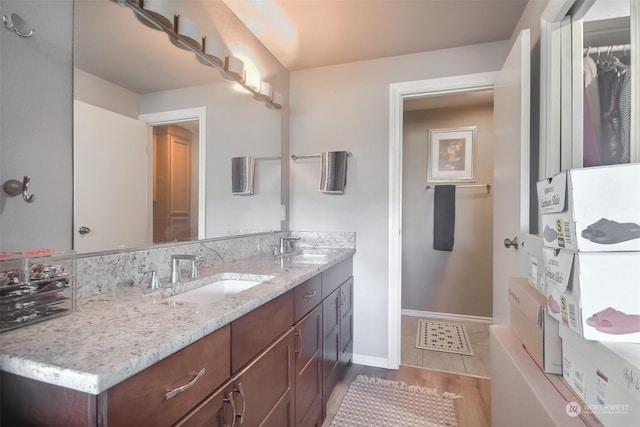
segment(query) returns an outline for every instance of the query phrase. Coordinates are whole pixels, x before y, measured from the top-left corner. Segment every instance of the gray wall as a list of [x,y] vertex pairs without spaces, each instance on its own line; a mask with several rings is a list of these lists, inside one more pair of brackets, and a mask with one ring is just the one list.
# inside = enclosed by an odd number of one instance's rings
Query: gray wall
[[491,183],[493,174],[493,105],[489,104],[481,106],[410,111],[404,112],[403,135],[403,198],[402,297],[402,309],[469,316],[492,317],[492,270],[493,196],[482,188],[456,189],[456,200],[455,243],[451,252],[433,250],[433,232],[434,190],[425,190],[428,156],[428,131],[434,129],[477,126],[475,146],[475,181],[482,184]]
[[0,184],[10,179],[21,179],[25,175],[31,176],[30,192],[36,195],[34,203],[28,204],[19,197],[7,197],[4,191],[0,190],[0,251],[42,248],[70,249],[72,236],[72,49],[73,17],[71,0],[49,1],[0,1],[0,15],[16,13],[26,21],[26,27],[36,29],[35,35],[29,38],[22,38],[2,28],[0,34]]
[[355,231],[357,236],[357,252],[354,258],[354,359],[357,363],[386,364],[387,353],[389,219],[389,85],[393,83],[494,71],[500,68],[508,52],[509,43],[505,41],[339,65],[291,72],[291,123],[290,146],[291,154],[310,154],[328,150],[349,150],[354,154],[349,158],[347,190],[343,196],[318,193],[319,159],[303,159],[290,163],[291,173],[290,183],[291,225],[292,230]]

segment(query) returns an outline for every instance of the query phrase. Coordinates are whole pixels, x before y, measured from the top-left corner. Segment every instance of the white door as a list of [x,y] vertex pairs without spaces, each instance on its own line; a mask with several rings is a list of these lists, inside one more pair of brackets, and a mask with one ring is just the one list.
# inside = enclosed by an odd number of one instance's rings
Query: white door
[[526,275],[527,255],[521,246],[516,250],[514,245],[507,249],[505,239],[523,241],[529,230],[529,156],[530,88],[530,32],[528,29],[521,32],[498,76],[494,89],[494,197],[493,274],[493,320],[495,324],[509,324],[509,306],[507,297],[508,277]]
[[[148,127],[144,122],[87,104],[75,100],[74,105],[74,248],[78,253],[82,253],[145,246],[150,243],[148,225],[150,219],[149,206],[149,174],[147,147],[149,142]],[[86,227],[82,233],[80,227]]]

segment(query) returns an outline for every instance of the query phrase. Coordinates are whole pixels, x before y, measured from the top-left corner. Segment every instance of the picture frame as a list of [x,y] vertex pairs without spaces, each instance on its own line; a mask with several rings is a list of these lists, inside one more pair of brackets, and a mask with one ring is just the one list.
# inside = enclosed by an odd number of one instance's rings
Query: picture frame
[[459,182],[475,182],[474,170],[475,162],[475,142],[477,127],[475,126],[440,129],[430,129],[428,135],[428,162],[427,167],[428,175],[427,179],[428,183]]

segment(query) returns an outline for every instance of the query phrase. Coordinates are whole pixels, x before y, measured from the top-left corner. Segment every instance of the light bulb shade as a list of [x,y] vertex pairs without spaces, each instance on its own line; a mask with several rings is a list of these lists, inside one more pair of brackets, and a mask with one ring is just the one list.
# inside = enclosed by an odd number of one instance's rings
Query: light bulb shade
[[170,37],[171,42],[178,47],[189,50],[188,48],[181,43],[185,43],[195,49],[200,50],[202,37],[199,33],[199,28],[195,21],[180,15],[176,15],[174,23],[175,33],[181,37],[178,38]]
[[240,59],[236,57],[232,56],[228,56],[225,58],[225,62],[223,75],[226,79],[237,82],[243,82],[245,74],[244,67],[244,62]]
[[254,98],[263,101],[271,101],[273,96],[273,88],[271,84],[267,82],[263,81],[262,80],[261,84],[259,92],[258,92],[254,94]]
[[282,108],[282,107],[284,103],[284,99],[283,95],[279,92],[275,91],[277,92],[274,92],[272,101],[268,103],[267,104],[268,107],[278,109]]
[[[145,0],[142,4],[142,8],[146,13],[149,16],[153,18],[167,28],[171,30],[174,26],[174,14],[172,8],[167,0]],[[137,19],[148,27],[160,30],[162,29],[145,19],[140,17],[136,14]]]
[[249,69],[245,69],[245,83],[248,88],[255,93],[259,92],[261,85],[260,77],[258,73],[253,70]]
[[[202,44],[203,46],[202,51],[206,57],[218,66],[223,68],[225,63],[222,46],[219,41],[212,37],[204,36]],[[206,65],[212,65],[198,56],[196,57],[199,61]]]

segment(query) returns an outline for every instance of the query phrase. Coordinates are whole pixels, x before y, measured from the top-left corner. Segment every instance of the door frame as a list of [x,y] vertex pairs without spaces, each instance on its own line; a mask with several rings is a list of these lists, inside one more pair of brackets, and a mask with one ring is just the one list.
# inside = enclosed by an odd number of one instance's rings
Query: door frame
[[[205,230],[206,218],[206,123],[206,106],[159,112],[154,113],[140,114],[137,118],[151,126],[156,126],[194,120],[199,120],[198,164],[198,239],[204,239],[206,236]],[[149,157],[152,158],[152,153]]]
[[403,100],[412,98],[493,89],[498,72],[480,73],[390,84],[389,133],[389,197],[388,294],[387,369],[398,369],[401,358],[401,311],[402,281],[402,176],[403,130]]

